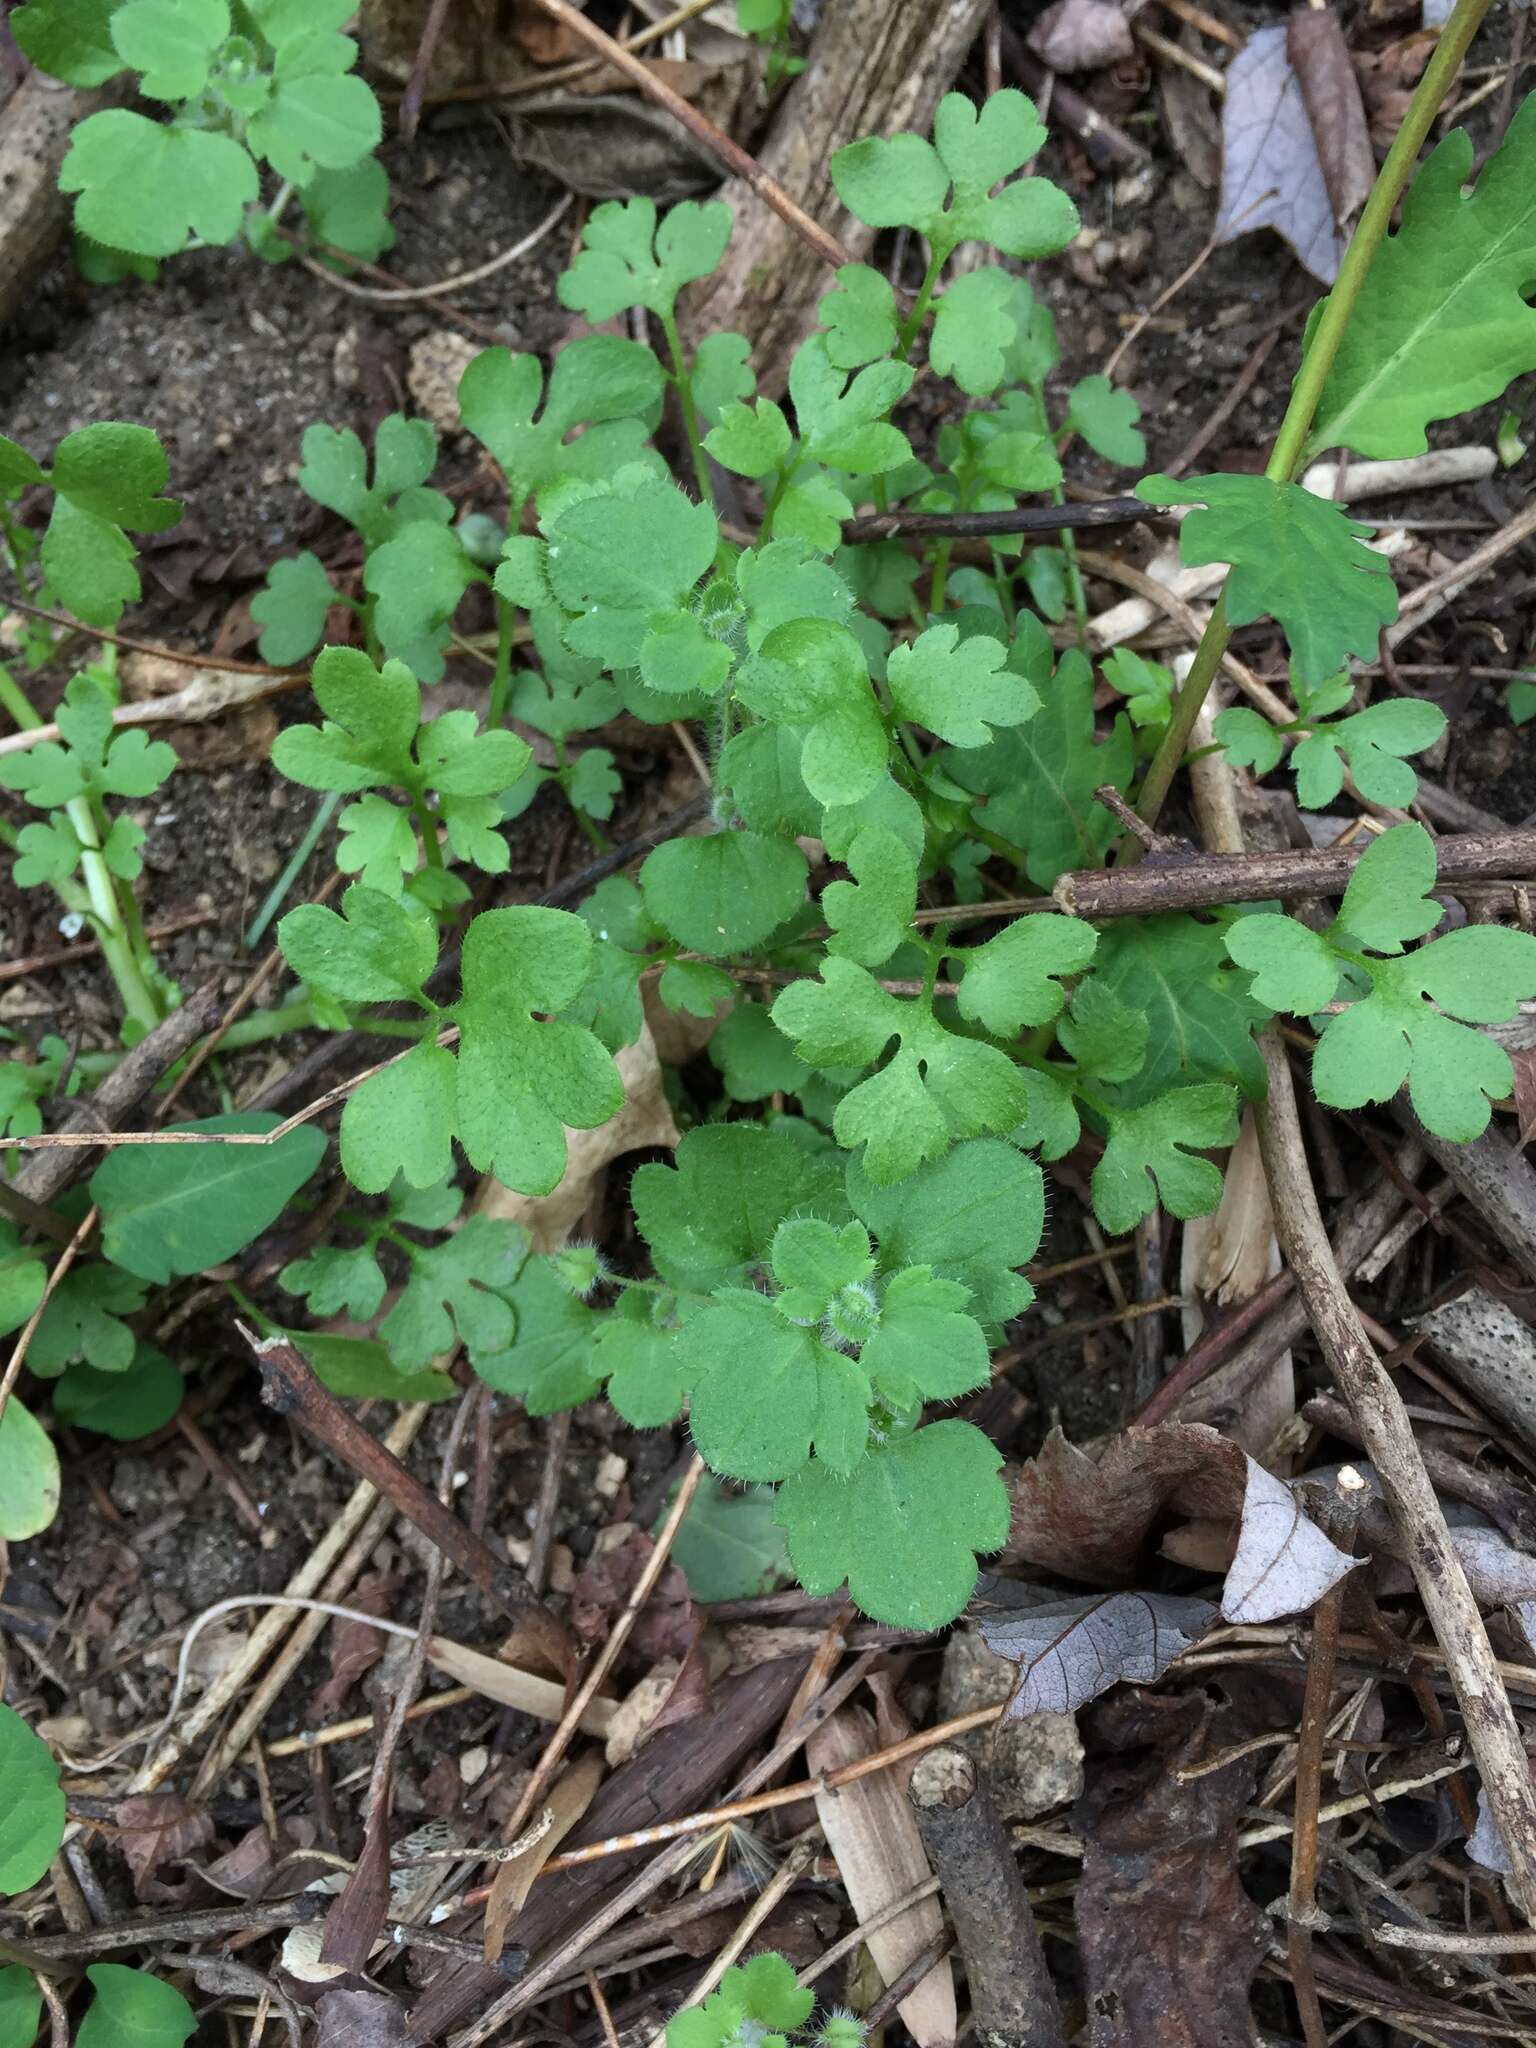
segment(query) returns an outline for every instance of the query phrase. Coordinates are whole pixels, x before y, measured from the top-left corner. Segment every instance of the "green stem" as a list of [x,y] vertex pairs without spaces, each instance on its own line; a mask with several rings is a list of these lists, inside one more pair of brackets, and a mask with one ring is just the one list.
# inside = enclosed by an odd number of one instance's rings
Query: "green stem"
[[1013,640],[1017,625],[1017,611],[1012,588],[1012,572],[1008,562],[994,546],[991,551],[994,584],[997,591],[1007,630],[1009,640]]
[[162,1010],[150,988],[125,921],[113,877],[103,857],[96,813],[88,797],[73,798],[64,808],[81,846],[81,871],[90,908],[91,921],[123,1005],[125,1019],[151,1029],[162,1020]]
[[515,634],[515,608],[498,595],[495,599],[497,623],[497,641],[494,670],[490,690],[487,717],[487,730],[499,730],[505,723],[507,704],[510,692],[511,658]]
[[4,709],[19,729],[29,730],[39,728],[44,722],[33,706],[27,694],[15,680],[8,667],[0,663],[0,709]]
[[412,809],[428,867],[441,869],[444,864],[436,823],[424,796],[416,796],[412,802]]
[[328,825],[341,800],[341,793],[333,791],[324,796],[296,847],[244,934],[243,943],[247,951],[255,947],[277,914]]
[[946,586],[952,544],[948,541],[941,541],[934,550],[929,602],[929,612],[935,616],[944,609]]
[[[1070,528],[1064,528],[1058,537],[1065,564],[1065,580],[1077,630],[1079,646],[1086,651],[1088,644],[1088,613],[1086,595],[1078,558],[1076,536]],[[1042,423],[1048,428],[1047,400],[1044,380],[1031,382],[1030,389],[1036,403]],[[1051,501],[1058,508],[1066,503],[1064,483],[1059,480],[1051,489]]]
[[[1272,482],[1291,483],[1305,460],[1314,417],[1367,275],[1429,131],[1491,0],[1459,0],[1415,91],[1407,113],[1375,183],[1308,344],[1264,475]],[[1137,814],[1149,824],[1156,821],[1231,636],[1225,604],[1219,600],[1212,612],[1141,791]],[[1129,866],[1141,857],[1141,844],[1127,835],[1117,851],[1118,863]]]
[[713,509],[714,502],[707,462],[700,435],[698,417],[691,386],[691,375],[686,364],[675,316],[669,312],[660,317],[672,365],[672,378],[677,390],[697,486],[701,500]]
[[[235,1021],[220,1040],[220,1051],[238,1051],[299,1030],[316,1028],[318,1021],[309,1001],[296,1001],[280,1007],[250,1012]],[[80,1054],[75,1063],[75,1071],[87,1079],[97,1079],[112,1071],[124,1055],[119,1052],[93,1052]],[[367,1027],[371,1034],[378,1027],[370,1023]]]
[[931,253],[929,264],[911,312],[900,329],[895,356],[897,361],[905,361],[926,316],[941,270],[949,252]]

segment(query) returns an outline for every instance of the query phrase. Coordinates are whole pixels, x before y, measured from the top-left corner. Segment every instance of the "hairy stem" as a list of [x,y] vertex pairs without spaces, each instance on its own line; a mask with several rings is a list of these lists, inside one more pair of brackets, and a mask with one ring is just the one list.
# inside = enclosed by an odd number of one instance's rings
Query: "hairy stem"
[[691,385],[691,375],[687,365],[675,317],[670,312],[660,317],[672,367],[672,378],[677,390],[697,487],[702,502],[713,508],[714,502],[707,461],[700,436],[698,416]]

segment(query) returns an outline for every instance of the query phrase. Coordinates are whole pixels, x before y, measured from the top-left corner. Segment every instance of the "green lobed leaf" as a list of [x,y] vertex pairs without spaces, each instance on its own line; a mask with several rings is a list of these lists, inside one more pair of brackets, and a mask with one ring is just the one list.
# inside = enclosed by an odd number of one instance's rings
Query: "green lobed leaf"
[[1065,429],[1080,434],[1090,447],[1105,460],[1122,467],[1140,468],[1146,461],[1146,444],[1138,426],[1141,415],[1140,406],[1130,392],[1114,387],[1106,376],[1094,375],[1079,380],[1071,390]]
[[772,1495],[760,1488],[737,1493],[710,1481],[698,1489],[673,1542],[672,1559],[686,1575],[692,1597],[701,1602],[741,1599],[773,1591],[791,1577],[782,1529],[775,1520]]
[[895,997],[852,961],[829,956],[818,980],[804,979],[785,989],[773,1004],[772,1018],[810,1065],[825,1069],[862,1068],[879,1059],[894,1037],[900,1048],[882,1069],[856,1085],[838,1102],[833,1127],[839,1143],[848,1149],[863,1144],[865,1170],[877,1185],[902,1180],[924,1161],[942,1156],[956,1140],[1010,1130],[1025,1113],[1025,1090],[1011,1061],[997,1049],[947,1033],[925,1005]]
[[982,240],[1019,259],[1032,260],[1064,248],[1078,229],[1078,212],[1066,195],[1044,178],[1019,179],[993,195],[992,188],[1024,165],[1042,147],[1047,134],[1032,104],[1019,92],[1007,89],[990,95],[979,111],[960,94],[948,94],[936,111],[932,144],[910,134],[863,140],[840,149],[831,160],[831,175],[840,199],[860,219],[874,227],[913,226],[926,236],[936,254],[944,255],[964,240]]
[[885,772],[889,748],[863,649],[848,627],[825,618],[804,617],[771,628],[736,676],[734,688],[740,700],[761,717],[792,729],[801,736],[800,774],[811,795],[822,804],[854,804],[871,791]]
[[1346,761],[1359,794],[1368,802],[1393,807],[1407,806],[1417,795],[1417,777],[1402,757],[1430,747],[1446,729],[1446,715],[1436,706],[1420,699],[1391,698],[1320,727],[1298,745],[1291,758],[1299,804],[1312,809],[1326,808],[1341,792]]
[[753,1124],[703,1126],[687,1133],[677,1148],[675,1167],[647,1163],[636,1172],[629,1191],[638,1226],[649,1247],[657,1270],[669,1283],[696,1293],[742,1283],[755,1266],[766,1263],[778,1225],[791,1213],[847,1218],[846,1203],[836,1174],[808,1174],[804,1154],[786,1137]]
[[30,1369],[41,1377],[56,1377],[77,1360],[106,1373],[121,1373],[131,1366],[138,1340],[125,1319],[143,1308],[147,1292],[143,1282],[119,1267],[101,1260],[74,1265],[57,1283],[27,1356]]
[[225,0],[129,0],[114,13],[109,31],[121,62],[142,73],[140,89],[147,97],[172,102],[193,99],[204,90],[217,52],[230,33],[230,12]]
[[788,1322],[765,1296],[749,1290],[718,1291],[713,1301],[683,1322],[677,1346],[690,1386],[690,1426],[697,1449],[714,1472],[745,1481],[783,1480],[805,1465],[814,1442],[821,1458],[841,1473],[853,1469],[864,1450],[867,1433],[868,1376],[851,1357],[824,1344],[814,1332]]
[[427,519],[406,524],[390,539],[368,552],[364,567],[364,585],[375,599],[374,624],[386,656],[404,659],[421,681],[430,684],[440,681],[445,669],[443,652],[451,620],[466,590],[480,575],[457,534],[445,526]]
[[296,974],[311,987],[344,1002],[409,1000],[418,997],[437,960],[437,933],[432,923],[380,891],[357,884],[346,891],[340,914],[318,904],[299,905],[279,922],[277,937],[284,958]]
[[1381,628],[1397,618],[1397,596],[1388,564],[1362,543],[1371,528],[1349,518],[1338,504],[1315,496],[1300,485],[1275,483],[1264,477],[1223,474],[1176,480],[1154,474],[1136,485],[1136,495],[1150,504],[1203,506],[1185,518],[1180,530],[1181,559],[1189,566],[1225,561],[1233,566],[1224,586],[1227,615],[1234,626],[1271,614],[1284,628],[1297,672],[1305,683],[1332,676],[1350,653],[1374,659]]
[[671,935],[693,951],[716,956],[749,951],[763,944],[805,901],[806,862],[792,841],[748,831],[726,831],[704,835],[686,835],[665,842],[647,856],[639,877],[646,910]]
[[385,167],[373,156],[339,170],[317,170],[299,194],[312,239],[366,262],[376,262],[395,242],[395,232],[388,219],[389,187]]
[[1262,913],[1238,919],[1224,935],[1228,956],[1255,975],[1250,990],[1256,1000],[1271,1010],[1287,1010],[1303,1017],[1324,1008],[1338,992],[1341,966],[1322,936],[1289,917]]
[[499,1391],[521,1396],[530,1415],[546,1415],[582,1404],[599,1390],[602,1375],[593,1355],[594,1339],[602,1319],[564,1285],[550,1258],[530,1257],[508,1295],[515,1305],[516,1327],[511,1344],[496,1348],[471,1343],[471,1362],[478,1376]]
[[1008,1495],[999,1475],[1001,1456],[981,1432],[968,1423],[947,1419],[876,1446],[845,1479],[816,1460],[790,1479],[778,1492],[776,1514],[787,1535],[791,1562],[804,1589],[817,1595],[831,1594],[846,1581],[854,1601],[873,1618],[897,1627],[935,1629],[954,1619],[971,1597],[977,1577],[976,1553],[998,1549],[1006,1538],[1010,1512]]
[[29,1890],[46,1872],[62,1842],[66,1813],[59,1768],[48,1747],[13,1708],[0,1703],[0,1891],[11,1896]]
[[[165,1284],[174,1276],[197,1274],[234,1256],[277,1219],[289,1200],[313,1174],[326,1147],[325,1133],[307,1124],[266,1145],[175,1144],[127,1145],[113,1149],[91,1177],[91,1196],[103,1216],[103,1249],[108,1259],[150,1283]],[[275,1129],[282,1119],[268,1113],[248,1112],[166,1127],[168,1132],[261,1133]]]
[[975,1313],[998,1323],[1022,1312],[1034,1298],[1030,1284],[1015,1270],[1038,1251],[1045,1218],[1044,1180],[1038,1165],[1001,1139],[984,1138],[967,1141],[894,1186],[876,1186],[857,1159],[847,1162],[847,1195],[855,1212],[877,1238],[882,1272],[920,1265],[966,1286]]
[[911,387],[914,373],[906,364],[877,361],[849,376],[830,359],[827,335],[815,332],[799,347],[790,365],[788,385],[803,454],[833,468],[871,475],[885,474],[911,459],[912,452],[906,436],[885,417]]
[[[1119,829],[1111,814],[1093,799],[1095,789],[1107,783],[1122,791],[1130,785],[1135,752],[1129,726],[1118,719],[1106,742],[1095,739],[1092,672],[1086,659],[1074,649],[1064,653],[1053,677],[1036,683],[1041,707],[1025,725],[999,734],[990,746],[944,754],[943,767],[963,787],[990,799],[974,813],[980,822],[1024,850],[1026,874],[1036,887],[1048,890],[1067,869],[1097,866]],[[1016,640],[1008,665],[1022,675],[1030,675],[1033,660]]]
[[1146,1056],[1120,1099],[1139,1103],[1186,1079],[1235,1081],[1251,1101],[1261,1099],[1265,1091],[1264,1067],[1251,1033],[1267,1020],[1268,1012],[1251,994],[1246,977],[1230,964],[1221,929],[1184,913],[1116,921],[1103,933],[1090,988],[1116,999],[1122,1009],[1147,1020]]
[[1057,977],[1078,973],[1091,962],[1098,942],[1098,932],[1081,920],[1050,914],[1017,918],[1002,934],[980,946],[950,956],[951,965],[964,969],[958,1001],[961,1015],[998,1036],[1008,1037],[1056,1018],[1066,1002],[1066,991]]
[[1238,1124],[1233,1090],[1215,1083],[1173,1089],[1136,1108],[1109,1112],[1107,1147],[1090,1178],[1093,1209],[1103,1227],[1113,1234],[1124,1234],[1160,1203],[1181,1221],[1212,1211],[1221,1198],[1223,1180],[1219,1167],[1195,1155],[1203,1148],[1229,1145],[1236,1140]]
[[984,748],[992,738],[994,729],[1023,725],[1038,712],[1042,699],[1032,683],[1008,664],[1008,648],[983,634],[961,640],[958,627],[948,623],[931,626],[915,640],[892,651],[887,674],[892,697],[901,715],[924,726],[955,747]]
[[213,246],[224,246],[239,235],[245,209],[259,198],[259,177],[249,154],[232,138],[209,130],[161,125],[127,109],[113,107],[91,114],[76,126],[59,177],[60,190],[78,195],[75,218],[79,230],[102,244],[143,256],[162,257],[178,254],[192,237]]
[[250,617],[263,629],[257,647],[263,661],[282,667],[295,663],[312,653],[323,639],[329,611],[339,598],[320,560],[307,550],[295,558],[281,559],[270,566],[264,588],[250,600]]
[[546,386],[539,358],[493,346],[473,359],[459,383],[459,403],[464,425],[487,448],[508,478],[514,508],[559,476],[600,479],[643,456],[650,424],[661,403],[662,373],[654,352],[638,343],[615,336],[600,335],[577,338],[556,357]]
[[853,881],[834,880],[822,890],[821,909],[833,931],[827,942],[828,953],[854,960],[866,967],[881,966],[908,936],[916,906],[917,864],[906,844],[894,832],[875,824],[857,830],[843,855]]
[[515,1225],[478,1213],[438,1243],[413,1252],[408,1282],[378,1331],[396,1369],[414,1373],[450,1351],[457,1336],[472,1351],[498,1352],[510,1342],[517,1323],[506,1294],[516,1283],[527,1256],[527,1239]]
[[1212,723],[1213,736],[1224,748],[1230,761],[1236,765],[1250,767],[1261,777],[1278,765],[1284,754],[1284,743],[1281,735],[1266,717],[1249,706],[1234,706],[1221,711]]
[[826,350],[829,361],[838,369],[852,370],[891,354],[898,340],[898,324],[894,291],[882,274],[866,264],[846,264],[836,271],[836,287],[818,301],[818,313],[826,332]]
[[985,267],[964,274],[949,285],[938,302],[930,344],[930,364],[940,374],[950,378],[969,395],[984,396],[996,391],[1008,375],[1007,353],[1015,335],[1015,278],[1002,268]]
[[1371,457],[1406,457],[1426,450],[1428,424],[1497,400],[1514,378],[1536,368],[1536,312],[1529,303],[1529,286],[1536,264],[1536,107],[1526,98],[1510,123],[1502,143],[1472,184],[1473,140],[1463,128],[1443,137],[1408,189],[1398,230],[1385,238],[1372,260],[1323,390],[1310,444],[1319,449],[1339,444]]
[[1368,845],[1353,871],[1340,904],[1338,928],[1375,953],[1399,954],[1406,944],[1433,930],[1443,919],[1443,907],[1430,896],[1438,867],[1434,842],[1423,826],[1410,823],[1388,829]]
[[111,34],[111,21],[119,0],[33,0],[13,11],[8,24],[19,49],[38,69],[75,86],[87,88],[100,87],[124,68]]
[[730,208],[721,202],[685,201],[668,209],[658,228],[656,203],[646,195],[623,201],[607,201],[593,209],[584,228],[580,252],[558,281],[557,290],[561,303],[597,325],[634,306],[661,318],[670,319],[682,286],[711,275],[723,255],[733,226]]

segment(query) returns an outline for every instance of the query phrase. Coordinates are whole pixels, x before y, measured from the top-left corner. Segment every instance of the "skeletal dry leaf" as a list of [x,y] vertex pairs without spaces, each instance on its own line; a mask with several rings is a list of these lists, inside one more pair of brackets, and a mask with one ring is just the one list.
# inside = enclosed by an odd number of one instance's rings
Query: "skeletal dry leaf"
[[1249,1458],[1237,1551],[1223,1587],[1222,1616],[1229,1623],[1259,1623],[1308,1610],[1361,1561],[1340,1551],[1311,1519],[1290,1487]]
[[1055,0],[1037,19],[1026,38],[1030,49],[1054,70],[1070,73],[1102,69],[1132,57],[1135,46],[1125,14],[1112,0]]
[[1150,1685],[1217,1620],[1217,1609],[1207,1601],[1155,1592],[1119,1592],[1045,1600],[1036,1605],[979,1613],[978,1625],[989,1648],[1018,1667],[1019,1680],[1007,1710],[1009,1720],[1042,1713],[1072,1713],[1122,1680]]
[[1273,228],[1292,246],[1303,265],[1324,284],[1333,284],[1344,250],[1305,98],[1287,51],[1288,29],[1282,25],[1256,31],[1229,65],[1223,112],[1223,161],[1221,200],[1213,238],[1220,244],[1263,227]]
[[599,1177],[610,1162],[628,1152],[654,1147],[676,1147],[680,1137],[663,1089],[661,1065],[649,1029],[643,1026],[639,1038],[614,1056],[625,1090],[625,1102],[616,1117],[593,1130],[566,1130],[567,1167],[558,1186],[548,1195],[532,1197],[515,1192],[489,1177],[481,1183],[473,1206],[480,1213],[515,1222],[529,1231],[534,1250],[548,1253],[563,1246],[586,1212]]
[[1374,182],[1376,168],[1359,81],[1338,19],[1331,9],[1307,6],[1293,13],[1287,28],[1287,56],[1300,84],[1336,226],[1346,233],[1362,208]]
[[[584,1816],[604,1777],[604,1759],[592,1750],[577,1759],[554,1784],[541,1815],[534,1817],[539,1831],[520,1855],[496,1866],[486,1907],[484,1937],[486,1961],[494,1965],[502,1955],[508,1929],[521,1910],[538,1874],[565,1836]],[[548,1826],[542,1824],[547,1814]]]
[[409,2048],[410,2041],[405,2011],[392,1995],[376,1990],[340,1989],[324,1993],[316,2007],[317,2022],[316,2048]]
[[[931,1875],[911,1806],[890,1773],[882,1772],[815,1795],[817,1813],[857,1919],[862,1922]],[[901,2002],[900,2016],[920,2048],[952,2048],[957,2036],[957,2013],[952,1965],[946,1958]],[[867,1948],[887,1985],[942,1932],[943,1917],[936,1897],[918,1902],[889,1925],[868,1935]],[[807,1739],[805,1755],[817,1775],[860,1760],[878,1747],[878,1736],[872,1715],[851,1705],[838,1711]]]

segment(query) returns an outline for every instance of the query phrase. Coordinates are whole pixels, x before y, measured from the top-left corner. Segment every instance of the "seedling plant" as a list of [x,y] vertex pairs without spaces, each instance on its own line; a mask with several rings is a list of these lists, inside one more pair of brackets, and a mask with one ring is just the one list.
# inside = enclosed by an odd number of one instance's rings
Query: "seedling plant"
[[[1280,1013],[1308,1040],[1318,1100],[1346,1110],[1408,1094],[1431,1131],[1469,1141],[1513,1086],[1507,1054],[1479,1030],[1536,996],[1536,937],[1491,925],[1446,930],[1429,834],[1394,822],[1368,847],[1332,919],[1305,923],[1265,905],[1092,922],[1060,912],[1049,892],[1066,871],[1102,866],[1122,829],[1102,790],[1155,820],[1216,663],[1205,644],[1187,681],[1126,650],[1094,666],[1071,532],[1045,545],[845,540],[858,513],[998,512],[1063,502],[1066,437],[1133,474],[1146,462],[1134,399],[1097,375],[1062,389],[1054,322],[1020,268],[1063,250],[1079,225],[1069,197],[1028,167],[1045,138],[1033,105],[1013,91],[941,103],[930,135],[862,140],[833,160],[838,195],[858,219],[918,237],[924,274],[908,295],[861,263],[832,276],[781,401],[757,390],[744,334],[684,342],[678,296],[720,264],[732,227],[722,203],[595,207],[559,297],[595,326],[629,317],[658,344],[592,333],[553,364],[491,347],[464,373],[461,418],[505,479],[504,503],[461,518],[434,482],[438,447],[423,421],[386,419],[372,445],[322,423],[304,436],[301,486],[360,537],[361,580],[344,591],[310,553],[275,563],[253,608],[269,660],[313,663],[314,720],[287,725],[273,750],[278,773],[338,806],[339,899],[289,908],[276,933],[290,983],[251,1029],[363,1027],[401,1044],[345,1096],[337,1153],[349,1192],[260,1298],[233,1297],[265,1330],[289,1330],[334,1392],[405,1400],[456,1392],[434,1363],[459,1344],[480,1380],[542,1416],[604,1396],[633,1428],[686,1427],[714,1474],[770,1495],[799,1582],[903,1628],[938,1628],[961,1612],[1009,1520],[997,1448],[949,1407],[985,1384],[1005,1332],[1028,1311],[1050,1166],[1077,1153],[1103,1231],[1212,1210],[1242,1105],[1265,1089],[1255,1032]],[[1536,253],[1514,214],[1536,168],[1536,101],[1471,188],[1467,137],[1439,142],[1392,237],[1382,235],[1418,145],[1388,170],[1371,246],[1316,316],[1271,474],[1140,479],[1148,506],[1183,508],[1183,558],[1232,565],[1214,630],[1272,617],[1289,646],[1292,719],[1226,709],[1215,742],[1316,810],[1343,792],[1401,808],[1443,715],[1403,697],[1363,704],[1351,661],[1372,659],[1397,596],[1366,529],[1292,480],[1326,446],[1389,457],[1423,449],[1427,423],[1496,397],[1536,360],[1536,320],[1520,296]],[[269,1231],[317,1216],[328,1139],[314,1122],[265,1143],[277,1117],[235,1112],[176,1128],[217,1142],[114,1148],[61,1213],[98,1209],[102,1235],[51,1295],[26,1356],[34,1381],[0,1421],[0,1534],[35,1534],[58,1499],[53,1439],[32,1411],[47,1376],[59,1417],[131,1437],[173,1412],[181,1376],[145,1336],[146,1306]],[[113,725],[114,670],[98,660],[70,685],[55,741],[0,757],[0,777],[37,815],[8,833],[23,885],[49,889],[102,938],[130,1043],[177,1002],[141,943],[134,818],[175,767],[169,747]],[[177,516],[153,436],[103,424],[41,457],[0,444],[13,572],[31,596],[108,627],[137,593],[133,537]],[[624,792],[618,756],[598,739],[617,717],[693,728],[709,770],[708,813],[570,906],[473,907],[510,865],[505,829],[549,779],[598,845]],[[698,1024],[708,1064],[668,1078],[682,1144],[631,1177],[632,1247],[535,1250],[523,1229],[465,1204],[468,1175],[538,1198],[561,1182],[571,1133],[601,1129],[625,1101],[617,1060],[645,1031],[647,1002]],[[213,124],[155,129],[266,156],[302,195],[307,159],[285,130],[287,8],[190,0],[165,14],[222,24],[178,70],[156,46],[145,82]],[[431,703],[473,592],[492,612],[486,716]],[[0,1227],[0,1314],[17,1330],[44,1300],[51,1260],[21,1211]],[[0,1091],[9,1136],[35,1136],[62,1069],[46,1048]],[[262,38],[265,96],[227,127],[231,37]],[[906,402],[920,372],[955,390],[932,449],[914,450]],[[141,62],[142,4],[100,12],[114,62]],[[13,507],[22,490],[53,493],[41,548]],[[378,1324],[368,1339],[307,1327],[339,1313]],[[680,427],[680,476],[656,444],[664,414]],[[35,715],[14,672],[4,696],[20,723]],[[986,260],[951,275],[953,252],[979,243]],[[90,145],[68,175],[89,195]]]

